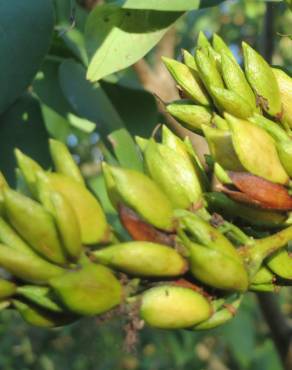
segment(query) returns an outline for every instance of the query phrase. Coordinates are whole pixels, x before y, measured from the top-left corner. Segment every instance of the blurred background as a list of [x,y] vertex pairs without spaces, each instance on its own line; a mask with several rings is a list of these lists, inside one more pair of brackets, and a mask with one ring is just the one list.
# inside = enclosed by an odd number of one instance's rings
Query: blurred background
[[[132,134],[149,135],[158,122],[164,121],[153,97],[147,90],[158,94],[162,99],[169,100],[175,98],[175,91],[164,78],[165,71],[161,70],[157,57],[164,53],[180,58],[181,47],[192,51],[199,31],[204,31],[209,38],[215,32],[222,36],[241,62],[240,42],[244,39],[259,51],[274,64],[289,68],[292,64],[292,41],[287,35],[292,33],[292,14],[282,2],[269,2],[250,0],[228,0],[215,7],[189,12],[181,18],[155,49],[151,51],[143,61],[136,63],[133,67],[108,77],[101,82],[102,91],[98,88],[91,91],[81,72],[66,58],[74,58],[86,64],[86,58],[78,38],[86,10],[79,9],[76,16],[77,28],[64,33],[70,26],[70,1],[56,1],[57,24],[50,50],[29,91],[0,117],[0,148],[1,168],[10,181],[14,181],[13,147],[18,146],[28,154],[42,162],[46,167],[50,165],[47,144],[48,135],[67,142],[94,190],[98,180],[99,164],[105,150],[99,139],[103,129],[99,122],[107,121],[112,124],[121,118]],[[228,324],[218,329],[202,333],[183,331],[170,332],[145,328],[139,334],[135,349],[127,354],[125,347],[125,322],[118,318],[110,322],[101,322],[94,318],[85,319],[65,328],[47,331],[29,327],[12,311],[2,312],[0,319],[0,370],[144,370],[283,370],[282,365],[267,325],[263,319],[256,295],[248,293],[237,316]],[[279,302],[284,313],[292,322],[292,301],[291,288],[279,292]],[[102,100],[104,92],[107,97],[101,108],[92,103],[96,97]],[[151,72],[147,79],[143,78],[143,70],[150,67]],[[97,125],[97,129],[92,131],[92,121]]]

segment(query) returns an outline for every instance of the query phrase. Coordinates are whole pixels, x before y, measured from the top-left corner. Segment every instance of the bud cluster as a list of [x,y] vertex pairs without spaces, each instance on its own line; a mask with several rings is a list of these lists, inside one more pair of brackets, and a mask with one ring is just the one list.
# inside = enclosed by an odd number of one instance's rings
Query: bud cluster
[[[287,244],[292,240],[290,180],[292,172],[292,143],[290,135],[291,120],[292,80],[285,72],[270,67],[262,57],[247,44],[243,44],[245,68],[244,72],[222,39],[215,34],[212,45],[201,33],[194,57],[184,50],[184,63],[164,58],[165,65],[176,81],[184,99],[166,105],[167,111],[184,126],[203,136],[209,145],[208,169],[201,163],[188,137],[181,139],[166,127],[162,126],[160,138],[135,138],[144,161],[144,173],[104,163],[102,169],[108,196],[125,230],[124,236],[119,235],[109,223],[100,203],[86,187],[84,179],[65,145],[55,140],[50,140],[50,149],[55,171],[47,171],[16,148],[17,170],[23,184],[17,191],[10,188],[4,177],[0,175],[0,266],[5,272],[0,280],[0,307],[16,309],[29,324],[44,327],[56,327],[71,323],[83,316],[104,314],[109,311],[119,314],[137,312],[142,321],[154,327],[172,329],[206,330],[222,325],[234,316],[246,291],[273,291],[292,283],[292,263]],[[256,232],[265,230],[265,237],[255,238]]]

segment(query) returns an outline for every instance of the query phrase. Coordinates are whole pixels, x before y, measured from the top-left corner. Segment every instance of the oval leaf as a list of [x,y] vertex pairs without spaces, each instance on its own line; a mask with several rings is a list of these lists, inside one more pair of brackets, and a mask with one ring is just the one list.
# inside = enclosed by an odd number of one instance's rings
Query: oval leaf
[[184,11],[198,9],[199,7],[203,8],[217,5],[225,0],[170,0],[112,0],[108,0],[107,3],[112,4],[118,5],[122,8],[133,9],[141,9],[145,10],[147,9],[165,11]]
[[102,5],[95,8],[91,13],[88,18],[85,29],[85,36],[86,46],[90,61],[87,73],[87,78],[91,81],[96,81],[105,76],[127,67],[133,64],[145,55],[162,37],[168,29],[179,17],[183,13],[179,12],[163,12],[148,10],[143,11],[139,10],[122,9],[113,5]]
[[133,9],[140,9],[145,10],[147,9],[165,11],[183,11],[197,9],[200,4],[200,0],[170,0],[172,1],[166,0],[111,0],[107,3],[118,5],[122,8]]
[[0,113],[6,110],[24,90],[33,78],[37,71],[43,58],[48,50],[53,30],[54,22],[53,8],[51,0],[44,0],[40,1],[30,0],[16,0],[12,1],[0,1],[0,22],[1,26],[0,33],[0,47],[2,56],[0,60],[0,84],[1,88],[0,107]]

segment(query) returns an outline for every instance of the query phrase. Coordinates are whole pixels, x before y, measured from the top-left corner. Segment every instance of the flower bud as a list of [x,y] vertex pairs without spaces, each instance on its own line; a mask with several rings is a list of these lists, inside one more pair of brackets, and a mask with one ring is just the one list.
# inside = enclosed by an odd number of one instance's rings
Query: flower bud
[[16,277],[23,280],[37,284],[41,284],[46,283],[49,279],[64,273],[64,269],[49,262],[36,255],[34,256],[17,250],[7,246],[3,244],[0,244],[0,266],[12,274]]
[[232,303],[225,302],[218,307],[217,308],[216,305],[218,300],[214,300],[216,301],[211,304],[216,307],[212,315],[210,318],[203,322],[193,327],[192,330],[199,331],[204,330],[208,330],[213,329],[222,325],[232,320],[236,313],[241,303],[243,296],[241,294],[238,298],[238,294],[237,296],[232,302]]
[[81,173],[77,165],[68,149],[66,145],[61,142],[56,140],[50,139],[49,142],[50,153],[55,166],[57,172],[73,178],[76,181],[85,186],[85,183]]
[[50,328],[59,327],[67,324],[75,320],[77,318],[67,314],[59,314],[45,309],[37,305],[30,302],[25,302],[18,300],[13,300],[13,305],[19,313],[23,319],[25,321],[29,324],[35,326],[45,328]]
[[244,56],[244,60],[245,72],[247,79],[252,87],[259,101],[262,108],[271,116],[280,117],[282,109],[281,102],[280,92],[278,83],[272,69],[262,56],[247,44],[244,41],[242,44]]
[[114,206],[118,208],[119,202],[133,209],[141,218],[154,226],[163,230],[170,231],[173,229],[173,210],[170,202],[154,181],[144,174],[140,172],[132,170],[111,166],[103,162],[103,171],[107,189],[110,198]]
[[212,310],[208,300],[201,294],[191,289],[182,287],[167,285],[159,286],[147,290],[143,293],[141,306],[140,310],[140,314],[144,321],[149,325],[157,328],[168,329],[178,329],[190,327],[206,320],[211,316]]
[[9,221],[17,232],[23,237],[36,252],[50,261],[61,265],[66,263],[66,259],[55,227],[53,219],[49,213],[39,204],[33,200],[10,189],[4,189],[4,195],[5,209],[7,217]]
[[206,106],[210,105],[209,99],[195,70],[191,69],[184,64],[177,61],[169,58],[163,57],[162,59],[165,65],[172,76],[186,95],[197,103]]
[[0,278],[0,299],[1,301],[14,295],[16,291],[16,286],[13,282]]
[[290,253],[289,253],[287,249],[282,249],[277,252],[271,255],[267,260],[267,264],[268,268],[278,276],[284,279],[291,280],[292,280],[292,257]]
[[242,70],[239,65],[235,59],[230,57],[223,52],[221,55],[221,68],[224,81],[228,90],[233,92],[240,96],[249,105],[251,110],[256,110],[256,99],[252,89],[248,83],[244,74]]
[[229,48],[223,40],[218,34],[214,33],[212,41],[212,45],[214,50],[220,55],[225,55],[231,59],[235,62],[237,62],[235,57]]
[[232,137],[233,146],[240,161],[244,168],[253,174],[273,182],[281,184],[285,184],[290,180],[280,161],[273,138],[263,129],[245,120],[239,119],[228,114],[225,114],[225,118],[230,126]]
[[226,290],[243,291],[247,290],[248,284],[248,276],[241,258],[235,248],[226,237],[208,223],[196,215],[188,212],[181,215],[179,219],[179,239],[187,249],[189,254],[190,271],[194,277],[206,284],[216,288]]
[[206,138],[210,152],[214,161],[218,162],[224,169],[237,171],[243,170],[243,167],[238,158],[233,146],[231,133],[229,131],[221,130],[210,127],[204,125],[202,126],[205,138]]
[[80,227],[82,244],[94,244],[107,241],[110,236],[110,229],[103,210],[98,201],[83,185],[72,178],[58,173],[46,173],[49,181],[49,185],[52,191],[55,191],[61,194],[71,206],[75,212]]
[[212,123],[212,114],[210,109],[206,107],[197,105],[189,104],[184,101],[177,101],[179,102],[174,102],[167,105],[166,110],[184,126],[189,129],[197,133],[202,133],[201,125],[203,124],[210,126]]
[[197,66],[193,55],[186,50],[184,49],[182,49],[183,59],[185,65],[192,70],[198,72]]
[[151,277],[168,277],[181,275],[185,273],[187,269],[187,261],[176,251],[173,248],[160,244],[142,241],[134,241],[115,245],[109,247],[97,250],[92,253],[93,258],[98,262],[120,271],[136,276]]
[[210,93],[212,96],[212,93],[210,89],[211,86],[218,88],[224,88],[224,84],[220,74],[217,68],[216,63],[214,60],[207,55],[206,50],[201,49],[197,49],[195,55],[195,60],[198,67],[200,77],[202,80],[206,88]]
[[148,145],[144,153],[145,164],[147,171],[153,180],[158,184],[168,197],[175,208],[188,208],[202,199],[202,194],[201,187],[193,166],[189,158],[185,158],[176,151],[163,144],[159,144],[151,141]]
[[34,197],[37,198],[36,173],[42,171],[41,167],[38,163],[28,156],[27,156],[18,149],[15,149],[15,154],[17,163],[29,190]]
[[222,112],[227,112],[239,118],[246,118],[250,117],[253,113],[253,108],[247,100],[236,93],[230,90],[219,88],[213,87],[211,84],[210,91],[215,100],[217,104],[216,105],[220,108]]
[[272,69],[272,70],[276,78],[280,91],[280,96],[283,110],[280,119],[283,124],[292,127],[292,109],[291,105],[292,95],[292,78],[282,70],[275,68]]
[[103,266],[90,263],[86,263],[80,270],[70,271],[67,272],[62,275],[50,280],[50,285],[61,301],[65,305],[67,309],[74,313],[82,315],[97,315],[108,311],[121,303],[122,295],[122,288],[119,282],[109,269]]

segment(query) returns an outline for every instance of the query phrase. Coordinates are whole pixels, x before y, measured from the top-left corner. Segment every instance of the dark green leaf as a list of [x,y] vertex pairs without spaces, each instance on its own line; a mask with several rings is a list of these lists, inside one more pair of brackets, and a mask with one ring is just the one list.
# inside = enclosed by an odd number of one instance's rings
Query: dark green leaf
[[102,82],[102,86],[112,102],[125,123],[125,125],[132,135],[136,135],[145,137],[149,137],[158,122],[158,113],[156,103],[154,97],[149,93],[144,90],[130,88],[116,84]]
[[16,0],[12,1],[0,1],[0,48],[1,52],[0,65],[0,84],[1,88],[0,109],[0,113],[6,110],[26,88],[32,80],[38,69],[43,58],[48,50],[53,30],[54,21],[53,14],[53,8],[51,0],[44,0],[40,1],[30,0]]
[[72,132],[68,121],[67,116],[71,109],[71,108],[64,96],[59,84],[59,79],[58,72],[60,61],[51,59],[44,62],[33,84],[33,89],[41,101],[41,106],[44,119],[47,129],[50,135],[66,143],[67,136]]
[[149,10],[145,11],[140,10],[122,9],[113,5],[102,5],[95,8],[91,13],[88,18],[85,29],[85,37],[87,50],[90,61],[87,73],[87,78],[92,81],[96,81],[105,76],[127,67],[131,65],[144,56],[162,37],[169,28],[179,17],[183,13],[179,12],[162,12]]
[[105,136],[116,129],[123,127],[123,122],[113,106],[111,102],[99,84],[93,84],[86,80],[86,71],[82,65],[72,60],[66,60],[61,64],[59,72],[60,80],[60,84],[65,97],[75,111],[79,116],[87,119],[95,123],[97,132],[104,136]]
[[50,158],[48,148],[48,136],[42,118],[39,102],[34,98],[27,94],[25,94],[14,103],[0,118],[0,169],[12,184],[14,181],[14,171],[16,164],[14,157],[14,148],[17,147],[46,167],[48,167],[50,163]]

